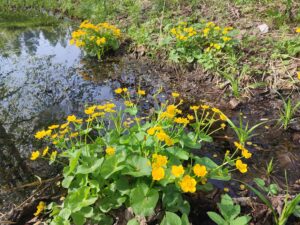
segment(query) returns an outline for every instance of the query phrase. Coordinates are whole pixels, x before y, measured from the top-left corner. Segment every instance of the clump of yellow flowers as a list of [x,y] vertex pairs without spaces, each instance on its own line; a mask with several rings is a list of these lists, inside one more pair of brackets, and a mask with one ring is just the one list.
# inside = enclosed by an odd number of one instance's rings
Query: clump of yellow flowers
[[107,51],[111,50],[115,50],[119,48],[121,35],[121,31],[117,27],[106,22],[94,24],[87,20],[85,20],[80,24],[79,29],[72,33],[72,39],[70,40],[70,44],[82,48],[88,55],[93,56],[97,56],[99,60]]
[[[33,150],[30,160],[45,158],[52,163],[56,162],[64,165],[62,186],[66,189],[67,193],[61,205],[53,204],[47,207],[52,211],[52,224],[65,221],[73,223],[73,218],[80,214],[82,223],[95,219],[92,224],[101,224],[105,217],[105,224],[113,224],[112,211],[124,206],[132,208],[135,214],[147,217],[154,214],[158,204],[163,204],[163,210],[177,212],[188,214],[189,204],[184,198],[184,193],[192,194],[201,189],[209,190],[213,188],[210,180],[230,180],[231,177],[229,171],[237,170],[243,173],[247,172],[247,164],[242,161],[251,157],[251,153],[240,143],[234,142],[236,149],[234,153],[226,152],[221,163],[217,163],[200,152],[203,144],[213,141],[212,135],[226,128],[227,116],[219,109],[206,104],[196,105],[190,105],[187,111],[183,111],[183,103],[178,92],[173,92],[169,100],[158,105],[154,110],[155,114],[149,117],[142,107],[143,100],[146,100],[147,92],[139,88],[132,90],[125,87],[120,87],[112,91],[116,96],[123,99],[123,104],[118,106],[110,101],[99,104],[87,105],[84,110],[85,117],[80,118],[75,115],[69,115],[63,123],[50,125],[47,129],[36,131],[35,138],[44,140],[47,146],[39,150]],[[45,208],[45,203],[40,203],[34,216],[38,216]],[[157,91],[154,95],[154,101],[159,102],[156,98],[161,92]],[[87,209],[94,214],[87,213]]]
[[179,22],[178,25],[170,29],[170,33],[173,38],[173,42],[171,42],[170,59],[176,62],[186,62],[190,63],[196,61],[205,65],[209,64],[209,60],[212,60],[218,56],[232,51],[233,47],[236,43],[234,36],[235,30],[231,27],[221,27],[217,25],[213,22],[208,22],[202,21],[199,23],[189,24],[186,22]]

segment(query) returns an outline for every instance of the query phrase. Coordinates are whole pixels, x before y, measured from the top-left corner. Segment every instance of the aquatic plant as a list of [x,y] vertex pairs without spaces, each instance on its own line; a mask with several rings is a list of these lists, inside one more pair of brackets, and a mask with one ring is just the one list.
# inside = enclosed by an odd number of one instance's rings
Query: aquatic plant
[[[151,216],[156,213],[156,209],[160,208],[164,216],[160,224],[175,224],[171,221],[183,221],[188,222],[188,216],[190,209],[189,203],[184,199],[184,193],[194,193],[198,190],[211,190],[213,187],[209,180],[230,180],[231,176],[229,171],[238,170],[242,173],[247,172],[247,164],[241,160],[252,156],[245,148],[241,152],[237,151],[233,154],[226,153],[223,162],[219,165],[208,157],[195,155],[191,152],[194,148],[200,150],[203,143],[213,141],[211,135],[227,126],[222,122],[227,118],[219,109],[205,105],[192,105],[188,114],[183,113],[180,107],[182,103],[177,92],[172,93],[172,102],[162,103],[156,110],[154,115],[150,117],[141,111],[140,105],[146,93],[144,90],[138,90],[134,93],[125,88],[118,88],[114,92],[124,98],[124,105],[118,109],[114,103],[109,102],[99,105],[91,105],[86,107],[85,112],[86,118],[79,118],[74,115],[68,115],[66,123],[50,125],[46,130],[37,131],[35,138],[42,139],[50,143],[44,149],[33,151],[31,159],[47,158],[52,163],[58,163],[63,165],[63,180],[61,184],[67,193],[60,203],[52,203],[47,207],[51,212],[51,224],[83,224],[88,221],[99,224],[113,224],[113,219],[121,209],[131,207],[134,214],[129,224],[134,224],[138,222],[138,218]],[[178,211],[183,217],[177,216]]]
[[72,33],[72,39],[70,40],[70,44],[74,44],[78,47],[82,48],[88,55],[93,56],[97,56],[99,60],[107,51],[112,50],[118,50],[120,43],[121,31],[117,27],[106,22],[97,24],[94,24],[87,20],[85,20],[80,24],[79,29]]

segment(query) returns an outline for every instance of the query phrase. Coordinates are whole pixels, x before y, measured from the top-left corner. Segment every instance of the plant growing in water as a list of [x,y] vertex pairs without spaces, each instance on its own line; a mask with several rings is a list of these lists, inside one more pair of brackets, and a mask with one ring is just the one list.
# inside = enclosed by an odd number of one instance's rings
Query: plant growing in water
[[[119,88],[114,91],[123,97],[125,106],[117,110],[116,105],[110,102],[99,105],[91,105],[85,109],[86,118],[78,118],[74,115],[68,116],[66,123],[53,125],[36,133],[35,137],[49,142],[49,147],[32,152],[31,160],[35,160],[41,157],[49,158],[51,163],[57,162],[64,165],[62,186],[68,191],[61,203],[51,203],[48,207],[51,212],[51,224],[72,224],[81,225],[89,222],[99,224],[112,224],[117,213],[128,207],[133,209],[134,217],[127,223],[138,224],[138,218],[151,216],[155,213],[158,206],[163,210],[164,216],[160,224],[174,224],[174,220],[181,224],[188,224],[189,204],[184,198],[183,193],[193,193],[197,190],[211,190],[212,184],[208,181],[212,179],[223,180],[231,180],[229,170],[234,167],[244,174],[247,170],[247,164],[243,163],[241,159],[250,157],[243,154],[226,155],[222,164],[218,165],[211,158],[195,156],[190,150],[194,149],[201,149],[201,143],[212,141],[211,134],[225,127],[225,123],[212,130],[212,125],[227,118],[219,109],[204,105],[190,107],[190,114],[184,115],[180,108],[182,101],[177,101],[179,94],[173,93],[173,104],[166,102],[156,109],[156,114],[151,118],[147,116],[139,117],[139,104],[146,92],[141,90],[131,94],[127,88]],[[41,204],[36,215],[42,212],[45,204]],[[178,211],[182,216],[177,216]]]
[[97,24],[93,24],[87,20],[84,20],[80,25],[79,29],[72,33],[72,39],[70,40],[70,44],[74,44],[78,47],[83,48],[86,53],[91,56],[97,56],[99,60],[107,51],[112,50],[117,50],[120,44],[121,30],[116,27],[106,22]]

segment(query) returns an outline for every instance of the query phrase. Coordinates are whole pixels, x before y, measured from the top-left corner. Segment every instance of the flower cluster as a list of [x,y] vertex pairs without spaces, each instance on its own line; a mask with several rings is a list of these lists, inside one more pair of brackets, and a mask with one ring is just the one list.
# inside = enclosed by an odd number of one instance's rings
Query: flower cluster
[[78,30],[77,30],[72,33],[72,38],[70,41],[71,45],[75,44],[76,46],[84,49],[88,54],[92,56],[97,56],[99,60],[105,52],[109,50],[115,50],[119,47],[119,43],[121,35],[121,31],[117,27],[106,22],[97,24],[94,24],[87,20],[86,20],[81,23]]
[[190,63],[196,61],[205,65],[208,60],[213,60],[213,57],[222,56],[220,55],[230,53],[233,51],[233,47],[237,42],[234,36],[235,32],[232,27],[221,27],[217,25],[213,22],[206,22],[202,21],[201,23],[197,23],[189,25],[185,22],[181,22],[176,26],[170,29],[170,33],[173,38],[173,42],[171,42],[170,51],[170,59],[176,62],[180,61]]
[[[60,204],[52,204],[46,208],[51,209],[52,224],[57,224],[61,222],[72,223],[76,215],[82,215],[81,221],[84,223],[90,220],[94,224],[100,224],[104,220],[106,224],[113,224],[113,219],[109,217],[115,214],[110,211],[117,210],[125,204],[131,207],[136,215],[150,216],[155,212],[158,202],[162,202],[166,211],[186,213],[189,209],[188,203],[182,198],[176,198],[176,204],[172,203],[173,199],[162,197],[168,195],[179,195],[183,193],[195,193],[198,188],[209,190],[213,186],[208,182],[213,179],[230,181],[230,170],[234,166],[243,173],[247,171],[247,165],[240,161],[242,157],[248,158],[252,154],[246,149],[237,143],[237,151],[241,151],[242,156],[226,153],[222,164],[218,164],[206,156],[201,157],[193,154],[196,149],[200,150],[203,143],[213,141],[212,134],[226,127],[227,116],[219,109],[205,104],[199,105],[191,105],[188,112],[183,112],[181,108],[183,101],[179,100],[180,94],[176,92],[172,93],[172,102],[166,101],[156,108],[153,116],[138,117],[146,112],[139,112],[139,104],[146,92],[139,88],[135,91],[120,87],[114,90],[115,94],[123,97],[124,103],[119,109],[113,102],[87,106],[84,110],[85,118],[79,118],[75,115],[69,115],[62,124],[54,124],[43,130],[39,131],[34,135],[38,139],[42,139],[49,144],[44,149],[33,151],[30,159],[48,158],[51,163],[59,163],[64,165],[62,186],[67,189],[67,194]],[[35,216],[39,215],[45,208],[45,204],[41,203],[38,207]],[[87,207],[93,211],[93,217],[86,213]],[[79,195],[84,204],[77,204]],[[149,204],[142,204],[146,197]],[[68,212],[67,216],[64,212]]]

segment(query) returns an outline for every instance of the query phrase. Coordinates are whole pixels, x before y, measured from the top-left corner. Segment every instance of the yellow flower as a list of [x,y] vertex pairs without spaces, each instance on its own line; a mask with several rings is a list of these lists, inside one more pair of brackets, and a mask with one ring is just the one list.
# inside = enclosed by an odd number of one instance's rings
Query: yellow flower
[[173,33],[171,34],[176,35],[177,31],[176,33],[176,28],[172,28],[170,31],[170,33]]
[[106,38],[104,37],[100,38],[97,38],[96,43],[98,46],[102,44],[105,44],[106,42]]
[[30,160],[31,158],[31,160],[35,160],[40,156],[40,152],[39,151],[35,151],[33,152],[32,152]]
[[156,130],[155,128],[149,128],[147,131],[148,134],[152,136],[152,134],[153,136]]
[[152,167],[161,167],[166,165],[168,161],[168,160],[167,156],[165,156],[157,154],[153,154],[152,157],[153,160]]
[[57,151],[53,151],[50,156],[50,161],[55,161],[57,155]]
[[72,37],[72,39],[70,39],[69,44],[72,45],[76,42],[75,41]]
[[243,148],[245,149],[242,149],[242,156],[246,158],[246,159],[251,158],[252,154],[253,153],[250,153],[247,149]]
[[168,135],[165,139],[165,143],[169,146],[175,145],[174,144],[174,142]]
[[237,142],[234,142],[234,144],[236,147],[237,148],[241,150],[244,148],[243,145]]
[[121,94],[123,92],[122,88],[118,88],[113,91],[117,94]]
[[164,141],[168,136],[164,131],[161,131],[157,133],[156,136],[160,141]]
[[179,183],[180,186],[183,191],[183,192],[187,193],[186,192],[194,193],[196,190],[196,180],[190,176],[189,175],[185,175],[181,181]]
[[60,129],[65,129],[69,124],[69,122],[65,123],[60,126]]
[[208,105],[204,105],[206,104],[202,105],[201,104],[201,108],[205,110],[210,108],[210,106]]
[[300,33],[300,27],[297,27],[295,30],[296,33]]
[[73,138],[78,136],[80,134],[77,132],[72,133],[70,134],[70,138]]
[[124,105],[128,107],[132,107],[134,104],[130,101],[124,101]]
[[176,118],[174,120],[175,123],[187,125],[189,122],[190,121],[186,118],[180,117]]
[[203,31],[204,36],[207,37],[210,30],[210,28],[205,28]]
[[49,147],[47,146],[43,151],[42,156],[44,156],[48,153]]
[[176,98],[180,96],[180,94],[176,92],[173,92],[172,95],[175,99]]
[[230,41],[232,39],[230,37],[224,36],[222,38],[224,42]]
[[229,188],[225,187],[224,186],[224,190],[223,188],[224,192],[229,192],[230,191]]
[[220,115],[218,116],[220,116],[220,120],[224,121],[228,121],[226,120],[228,119],[226,115],[221,112],[220,111]]
[[107,155],[111,155],[110,156],[115,154],[115,148],[111,147],[107,147],[106,150],[105,150]]
[[139,90],[137,91],[138,95],[142,95],[141,96],[146,94],[144,90]]
[[201,107],[197,106],[190,106],[190,109],[195,111],[199,109]]
[[126,88],[124,88],[122,89],[124,93],[128,92],[128,89]]
[[194,116],[189,114],[188,113],[187,118],[190,120],[194,120]]
[[152,179],[158,181],[164,178],[165,174],[165,172],[163,168],[161,167],[155,167],[153,168],[152,169]]
[[40,201],[37,207],[37,209],[35,213],[34,212],[34,216],[38,216],[45,208],[46,206],[45,202],[41,201]]
[[97,106],[91,106],[86,109],[85,110],[85,114],[89,115],[93,114]]
[[56,129],[60,126],[58,125],[52,125],[48,127],[48,129],[52,130],[55,129]]
[[173,165],[172,168],[171,173],[172,171],[172,173],[175,177],[179,177],[184,174],[184,169],[182,165],[176,166],[177,165]]
[[36,132],[35,137],[37,139],[41,139],[45,137],[46,135],[47,137],[47,134],[45,130],[41,130],[41,131]]
[[70,115],[67,117],[67,121],[70,122],[75,122],[77,118],[76,117],[75,115]]
[[219,44],[215,43],[213,46],[215,49],[220,50],[221,46]]
[[297,73],[297,77],[300,81],[300,71],[298,72]]
[[225,123],[222,123],[221,126],[222,129],[225,129],[226,125]]
[[207,170],[205,166],[204,165],[196,164],[193,168],[193,170],[194,174],[198,177],[203,177],[207,174]]
[[237,160],[236,163],[236,168],[242,173],[246,173],[247,171],[247,164],[244,164],[241,160]]
[[216,113],[221,113],[220,109],[214,107],[213,109],[212,107],[212,111]]

